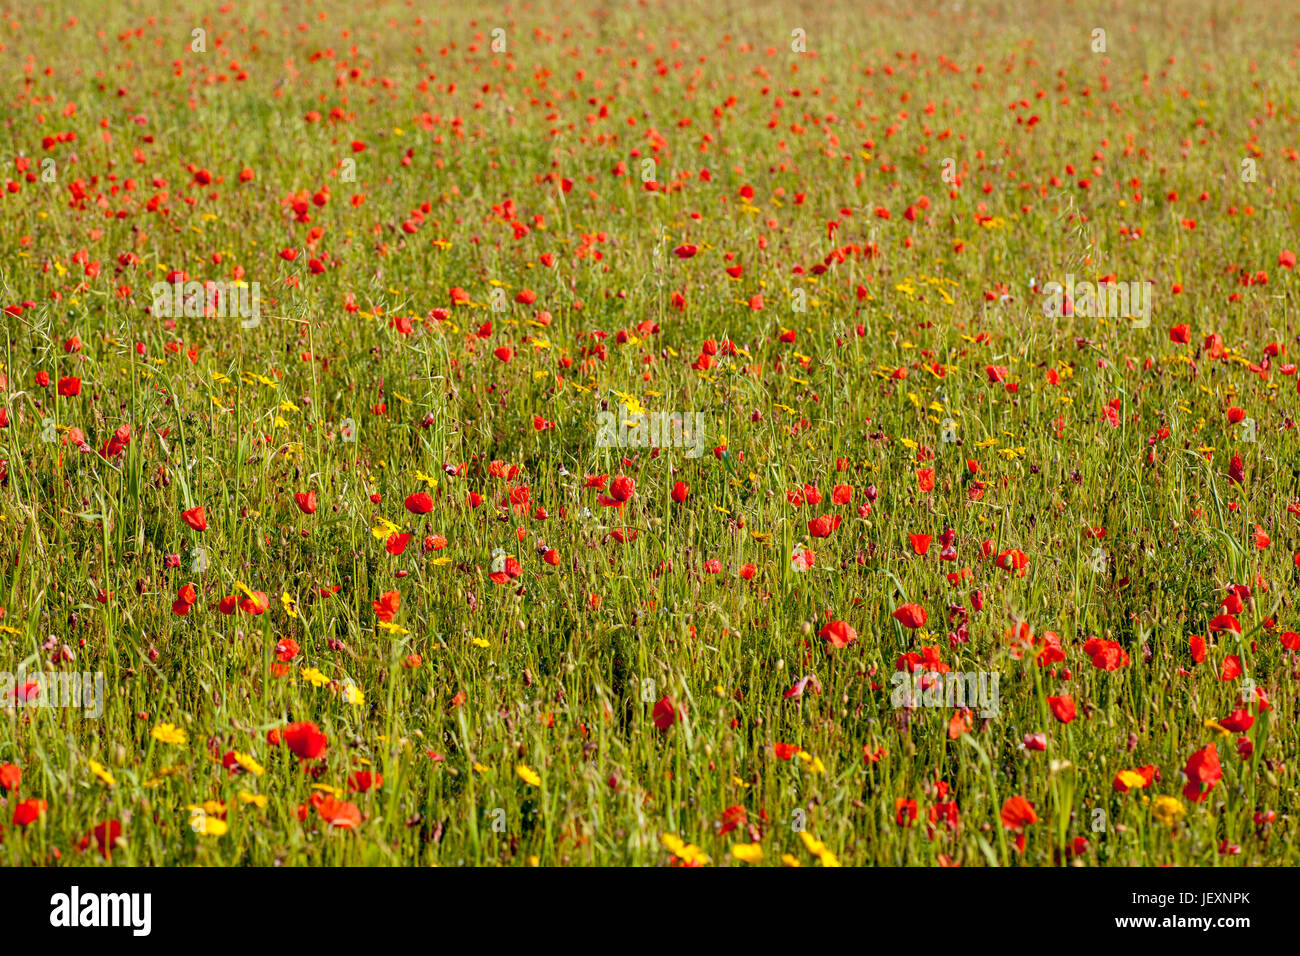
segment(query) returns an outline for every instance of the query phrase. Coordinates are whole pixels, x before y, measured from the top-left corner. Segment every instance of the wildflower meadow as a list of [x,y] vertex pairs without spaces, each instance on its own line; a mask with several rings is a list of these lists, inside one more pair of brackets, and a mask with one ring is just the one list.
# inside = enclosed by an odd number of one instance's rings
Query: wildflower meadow
[[666,2],[70,2],[12,6],[0,17],[4,96],[0,181],[0,864],[7,868],[236,867],[1259,867],[1297,864],[1297,690],[1300,686],[1300,328],[1300,57],[1295,2]]

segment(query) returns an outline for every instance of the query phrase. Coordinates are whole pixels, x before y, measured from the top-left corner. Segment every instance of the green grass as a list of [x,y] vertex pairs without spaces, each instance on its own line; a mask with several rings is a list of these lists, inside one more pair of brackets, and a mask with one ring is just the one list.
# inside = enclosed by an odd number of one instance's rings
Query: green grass
[[[591,5],[560,13],[328,2],[267,12],[148,4],[10,13],[0,35],[7,84],[0,305],[32,304],[4,315],[0,512],[0,671],[104,674],[103,715],[5,703],[0,762],[22,769],[0,822],[5,865],[467,864],[618,865],[751,861],[899,865],[1281,865],[1297,860],[1295,585],[1300,547],[1294,272],[1278,260],[1297,240],[1297,53],[1276,26],[1296,11],[1187,1],[1135,11],[1052,3],[836,9],[817,5]],[[894,706],[891,679],[903,655],[925,650],[952,671],[998,674],[997,716]],[[262,323],[149,315],[152,285],[177,269],[198,280],[232,280],[260,284]],[[705,453],[599,446],[599,412],[622,404],[705,416]],[[1153,283],[1151,320],[1044,316],[1037,287],[1067,277]],[[329,749],[305,762],[267,736],[301,721],[317,725]],[[1189,759],[1215,744],[1222,775],[1200,802],[1183,793]],[[624,508],[603,507],[585,475],[635,479]],[[1119,642],[1128,663],[1103,671],[1083,650],[1090,638]],[[1248,731],[1223,728],[1253,686],[1268,697]],[[1233,585],[1251,587],[1232,630],[1210,629]],[[1034,805],[1021,850],[1002,810],[1016,796]],[[222,598],[265,593],[267,612],[222,614]],[[838,650],[818,635],[835,619],[858,635]],[[1150,784],[1121,793],[1116,775],[1152,766]],[[372,602],[400,593],[394,627],[383,627]],[[124,423],[132,439],[111,461],[97,452]],[[1064,661],[1036,664],[1046,633],[1058,635]],[[1069,724],[1054,717],[1047,698],[1066,694],[1078,708]],[[117,820],[122,838],[99,851],[92,828]],[[387,553],[388,522],[413,536],[401,556]],[[917,630],[891,616],[909,602],[928,613]],[[1022,653],[1010,638],[1023,621],[1041,643]],[[518,559],[519,576],[493,581],[499,554]],[[1023,576],[997,566],[1011,549],[1028,556]],[[810,520],[841,516],[829,537],[812,538]],[[209,526],[192,531],[180,513],[201,504]],[[402,507],[421,490],[435,503],[423,516]],[[382,785],[350,791],[357,771],[382,775]],[[28,826],[14,820],[28,799],[45,805]],[[187,583],[197,592],[188,615],[172,608]],[[944,529],[954,530],[955,561],[939,560]],[[820,504],[790,502],[805,484],[819,489]],[[313,490],[319,507],[305,515],[293,495]],[[164,723],[184,731],[183,744],[155,738]],[[645,156],[664,190],[642,188]]]

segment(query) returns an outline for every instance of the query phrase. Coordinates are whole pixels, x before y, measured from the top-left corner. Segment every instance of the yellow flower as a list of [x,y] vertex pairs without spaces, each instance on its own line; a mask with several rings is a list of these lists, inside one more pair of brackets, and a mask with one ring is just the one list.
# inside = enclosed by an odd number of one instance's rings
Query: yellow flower
[[349,703],[355,706],[363,706],[365,703],[365,698],[363,693],[353,682],[347,681],[341,688],[344,699]]
[[264,768],[250,755],[234,752],[234,759],[244,770],[257,776],[261,776],[264,772]]
[[184,746],[187,742],[187,735],[185,731],[168,722],[157,726],[152,731],[152,737],[163,743]]
[[824,843],[814,838],[807,831],[800,831],[800,836],[808,852],[819,859],[824,867],[839,867],[840,863],[831,851],[826,847]]
[[199,813],[192,816],[191,825],[195,832],[201,835],[216,837],[220,837],[228,831],[228,824],[220,818]]
[[491,645],[488,640],[481,638],[476,638],[471,641],[476,646],[482,648],[489,648]]
[[1142,775],[1130,770],[1121,770],[1116,778],[1130,790],[1137,789],[1143,789],[1146,785],[1146,780]]
[[1153,814],[1158,821],[1168,826],[1172,826],[1185,814],[1185,808],[1182,802],[1176,798],[1162,795],[1154,799]]
[[797,756],[805,765],[808,770],[815,774],[825,774],[825,767],[820,759],[804,751],[799,751]]
[[294,598],[285,591],[281,596],[281,601],[286,614],[292,619],[296,619],[298,615],[296,602]]
[[784,866],[789,867],[801,867],[802,863],[795,857],[791,854],[787,853],[781,856],[781,861]]
[[91,758],[88,762],[90,770],[104,783],[110,787],[116,786],[114,776],[102,765]]
[[701,865],[709,863],[709,857],[696,845],[686,843],[679,837],[674,834],[665,833],[661,835],[661,843],[676,857],[686,863]]
[[239,790],[238,795],[241,802],[253,804],[259,808],[265,808],[268,802],[267,795],[254,794],[244,790]]
[[732,856],[736,859],[749,864],[756,864],[761,863],[764,857],[763,851],[761,845],[757,843],[749,844],[734,844],[731,849]]
[[516,767],[516,771],[519,777],[527,784],[534,787],[539,787],[541,783],[541,778],[537,773],[525,764],[521,764]]
[[313,667],[304,667],[301,672],[302,678],[306,680],[316,687],[320,687],[329,683],[329,678],[322,672],[318,669]]

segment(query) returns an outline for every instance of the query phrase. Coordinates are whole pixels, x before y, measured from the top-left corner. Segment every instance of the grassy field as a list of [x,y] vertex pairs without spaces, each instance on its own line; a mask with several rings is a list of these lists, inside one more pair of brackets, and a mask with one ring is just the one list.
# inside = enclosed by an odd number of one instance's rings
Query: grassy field
[[0,296],[4,322],[0,463],[0,861],[5,865],[1272,865],[1297,863],[1300,498],[1296,329],[1300,83],[1294,3],[947,3],[919,13],[908,3],[485,3],[72,3],[11,8],[0,19],[5,94]]

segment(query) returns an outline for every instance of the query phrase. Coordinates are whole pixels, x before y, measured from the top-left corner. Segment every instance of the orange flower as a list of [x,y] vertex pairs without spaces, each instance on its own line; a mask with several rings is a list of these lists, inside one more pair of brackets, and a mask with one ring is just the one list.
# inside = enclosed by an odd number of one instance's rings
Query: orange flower
[[378,600],[372,602],[372,606],[376,615],[381,622],[391,622],[400,608],[401,596],[396,590],[383,593]]

